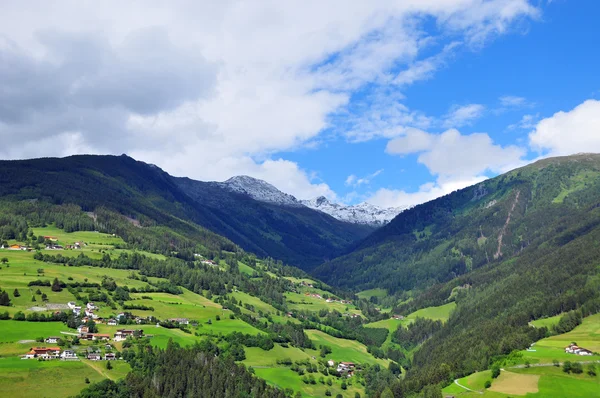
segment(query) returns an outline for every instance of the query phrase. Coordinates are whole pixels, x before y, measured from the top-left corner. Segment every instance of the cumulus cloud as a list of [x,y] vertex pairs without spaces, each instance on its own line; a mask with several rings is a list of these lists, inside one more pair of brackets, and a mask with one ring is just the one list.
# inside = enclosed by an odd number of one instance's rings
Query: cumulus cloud
[[503,96],[499,98],[499,99],[501,106],[506,107],[519,107],[525,105],[527,102],[525,98],[524,97],[514,96],[506,95],[508,96]]
[[581,152],[600,152],[600,101],[596,100],[587,100],[573,109],[567,112],[561,111],[556,113],[552,116],[541,120],[537,124],[534,129],[529,135],[530,146],[535,150],[542,152],[550,156],[563,155],[568,155]]
[[476,133],[468,135],[463,135],[455,129],[451,129],[439,134],[433,134],[418,130],[411,131],[402,136],[389,141],[386,148],[387,153],[397,155],[418,154],[418,162],[424,165],[432,175],[436,178],[435,182],[424,184],[415,192],[408,192],[404,190],[380,189],[367,200],[371,203],[384,206],[404,206],[418,204],[485,180],[488,173],[501,173],[522,165],[526,150],[516,146],[502,146],[495,144],[486,133]]
[[[420,111],[407,108],[399,91],[385,89],[395,78],[400,86],[428,78],[452,55],[452,44],[435,51],[428,43],[444,40],[444,35],[472,45],[508,31],[516,20],[535,17],[539,11],[526,0],[424,0],[367,2],[271,1],[252,3],[235,0],[219,2],[128,2],[106,1],[93,3],[63,0],[3,4],[0,16],[0,118],[1,158],[60,156],[76,153],[128,153],[144,161],[154,162],[172,173],[204,179],[223,179],[240,173],[258,176],[300,197],[305,192],[333,195],[327,186],[295,163],[276,158],[276,153],[317,142],[320,132],[331,129],[357,141],[380,136],[395,137],[413,128],[427,129],[432,121]],[[423,27],[424,20],[436,20],[436,31],[427,33]],[[355,95],[367,86],[371,88],[369,101],[359,103],[366,97]],[[429,49],[427,57],[421,57],[425,48]]]

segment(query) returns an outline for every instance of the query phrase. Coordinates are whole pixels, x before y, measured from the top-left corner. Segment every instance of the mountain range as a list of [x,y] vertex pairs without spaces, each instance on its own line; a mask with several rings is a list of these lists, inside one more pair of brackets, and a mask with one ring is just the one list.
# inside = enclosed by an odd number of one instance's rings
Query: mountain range
[[[124,156],[77,156],[0,162],[0,196],[5,214],[0,215],[0,221],[10,227],[11,240],[19,236],[24,213],[32,223],[44,225],[49,213],[56,227],[77,232],[87,226],[118,234],[131,247],[193,262],[198,251],[211,258],[225,257],[227,253],[236,253],[253,262],[239,247],[265,258],[265,264],[274,264],[279,260],[302,268],[312,275],[314,284],[323,287],[321,280],[353,298],[368,321],[380,325],[403,321],[405,315],[442,306],[454,308],[445,322],[415,317],[414,323],[397,323],[397,329],[384,329],[378,326],[365,332],[361,316],[344,317],[340,312],[324,310],[323,317],[313,305],[296,325],[301,331],[314,329],[321,322],[329,322],[323,333],[366,341],[371,354],[401,359],[406,376],[381,381],[403,397],[403,391],[415,393],[430,385],[446,385],[466,375],[517,359],[519,353],[553,332],[546,327],[530,327],[532,321],[557,315],[570,331],[584,317],[600,312],[600,154],[582,154],[544,159],[439,198],[401,211],[388,223],[385,209],[375,210],[365,203],[349,209],[321,198],[302,202],[265,182],[241,175],[222,182],[204,182],[170,175],[159,168]],[[289,280],[271,281],[266,269],[258,284],[276,305],[297,305],[303,298]],[[215,270],[215,282],[197,280],[193,288],[201,292],[207,288],[222,295],[232,288],[225,275]],[[281,267],[279,262],[271,271],[295,270],[301,278],[309,276],[292,267]],[[252,289],[259,289],[250,276],[238,277],[239,283],[245,280]],[[387,340],[387,348],[402,349],[402,356],[380,349]],[[168,268],[179,281],[184,281],[182,269]],[[298,286],[309,286],[304,279],[297,279]],[[162,264],[156,268],[157,275],[165,270]],[[374,219],[380,219],[379,228],[374,227]],[[353,222],[342,221],[352,214]],[[389,310],[380,312],[374,304]]]
[[309,208],[290,195],[284,194],[268,183],[248,177],[235,177],[225,182],[205,182],[171,176],[158,167],[135,160],[127,156],[103,156],[82,155],[63,158],[49,158],[0,162],[0,196],[23,200],[46,200],[56,204],[75,203],[88,212],[102,206],[118,212],[134,220],[150,220],[171,225],[187,221],[227,238],[244,249],[262,256],[269,256],[308,270],[340,254],[352,243],[367,236],[375,228],[370,225],[341,221],[323,212]]

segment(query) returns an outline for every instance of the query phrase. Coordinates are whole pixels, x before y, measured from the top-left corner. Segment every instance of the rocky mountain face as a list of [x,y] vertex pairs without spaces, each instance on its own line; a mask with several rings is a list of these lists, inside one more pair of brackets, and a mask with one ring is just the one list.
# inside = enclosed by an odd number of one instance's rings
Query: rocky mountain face
[[331,202],[326,198],[322,196],[311,200],[300,200],[289,194],[282,192],[272,185],[262,180],[246,176],[235,176],[223,182],[210,183],[228,191],[247,195],[253,199],[261,202],[270,203],[283,206],[298,207],[306,207],[322,212],[331,216],[338,220],[354,224],[366,225],[374,227],[379,227],[385,225],[406,208],[399,207],[391,208],[381,208],[365,202],[357,205],[349,206]]

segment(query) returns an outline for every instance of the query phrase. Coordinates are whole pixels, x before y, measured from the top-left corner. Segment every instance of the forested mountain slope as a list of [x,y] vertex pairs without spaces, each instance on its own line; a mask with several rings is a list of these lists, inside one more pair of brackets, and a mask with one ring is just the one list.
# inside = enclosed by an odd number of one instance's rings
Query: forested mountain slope
[[600,203],[600,155],[583,154],[574,156],[546,159],[418,206],[401,213],[391,222],[356,245],[350,253],[319,266],[313,274],[330,283],[358,290],[381,286],[391,292],[420,289],[464,275],[487,264],[496,264],[520,255],[528,246],[557,248],[580,236],[595,230],[600,223],[597,214]]
[[51,158],[0,162],[0,197],[11,200],[40,200],[56,204],[73,203],[91,212],[102,206],[132,218],[132,222],[145,226],[159,224],[179,230],[196,229],[222,245],[231,243],[208,230],[224,236],[244,248],[261,256],[271,256],[307,269],[339,254],[350,243],[366,236],[373,229],[369,227],[342,222],[321,212],[304,207],[292,207],[258,201],[241,193],[232,192],[214,183],[208,183],[172,177],[157,167],[138,161],[126,156],[94,156],[86,155],[63,158]]

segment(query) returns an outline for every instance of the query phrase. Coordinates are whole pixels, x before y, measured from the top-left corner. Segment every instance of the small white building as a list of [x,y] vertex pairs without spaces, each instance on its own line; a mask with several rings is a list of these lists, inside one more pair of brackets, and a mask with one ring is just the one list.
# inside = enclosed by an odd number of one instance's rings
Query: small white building
[[117,325],[117,321],[114,319],[110,319],[107,321],[107,325],[110,326],[115,326]]
[[67,304],[70,309],[74,309],[76,307],[76,303],[71,301],[72,302],[68,302]]
[[68,350],[66,350],[62,352],[60,356],[61,360],[78,360],[78,358],[74,351]]
[[44,340],[46,343],[53,344],[57,344],[59,342],[60,338],[61,337],[52,336],[50,337],[49,337]]
[[334,361],[330,359],[327,363],[329,367],[333,367],[335,366],[335,362]]

